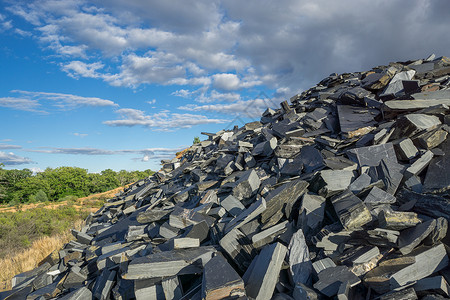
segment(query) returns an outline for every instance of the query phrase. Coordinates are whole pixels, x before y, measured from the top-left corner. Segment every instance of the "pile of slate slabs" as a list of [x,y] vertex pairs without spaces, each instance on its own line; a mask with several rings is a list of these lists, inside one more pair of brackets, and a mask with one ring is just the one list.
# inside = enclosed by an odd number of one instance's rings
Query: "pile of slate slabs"
[[448,138],[450,121],[450,58],[432,56],[426,59],[388,64],[363,72],[331,75],[312,88],[282,103],[279,109],[266,109],[260,120],[229,131],[205,133],[207,140],[193,146],[180,158],[165,162],[161,171],[129,188],[106,203],[104,207],[88,217],[82,231],[73,231],[74,240],[44,259],[36,269],[15,276],[12,281],[13,290],[0,293],[1,299],[319,299],[444,299],[450,296],[449,246],[448,221],[450,217],[450,142]]

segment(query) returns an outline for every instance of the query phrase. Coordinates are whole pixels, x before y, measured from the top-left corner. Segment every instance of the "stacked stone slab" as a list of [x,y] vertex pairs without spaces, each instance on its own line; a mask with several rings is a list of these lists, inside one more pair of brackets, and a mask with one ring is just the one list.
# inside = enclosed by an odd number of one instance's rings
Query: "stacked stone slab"
[[450,141],[448,137],[450,121],[450,58],[431,56],[427,59],[394,63],[363,72],[330,75],[312,88],[283,102],[278,109],[267,109],[259,121],[215,133],[204,133],[208,139],[186,150],[182,157],[165,162],[162,169],[154,175],[131,186],[88,217],[82,231],[73,231],[74,239],[61,250],[50,255],[34,270],[17,275],[12,282],[13,290],[0,293],[2,299],[334,299],[439,299],[449,298],[450,267],[447,254],[449,239],[447,231],[450,214]]

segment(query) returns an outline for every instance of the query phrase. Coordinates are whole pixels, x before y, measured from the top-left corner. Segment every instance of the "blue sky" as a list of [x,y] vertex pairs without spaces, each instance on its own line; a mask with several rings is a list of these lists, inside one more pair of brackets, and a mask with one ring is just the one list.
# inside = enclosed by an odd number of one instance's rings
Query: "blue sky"
[[269,106],[274,107],[295,94],[312,86],[331,73],[358,71],[395,61],[424,58],[431,54],[450,55],[450,42],[448,38],[450,2],[443,0],[366,1],[362,0],[342,1],[279,1],[195,0],[152,1],[148,0],[108,1],[60,0],[20,1],[0,0],[0,161],[7,168],[29,168],[35,170],[61,166],[78,166],[96,172],[109,168],[116,170],[158,169],[160,160],[172,158],[174,153],[187,146],[203,131],[214,132],[259,119],[258,115]]

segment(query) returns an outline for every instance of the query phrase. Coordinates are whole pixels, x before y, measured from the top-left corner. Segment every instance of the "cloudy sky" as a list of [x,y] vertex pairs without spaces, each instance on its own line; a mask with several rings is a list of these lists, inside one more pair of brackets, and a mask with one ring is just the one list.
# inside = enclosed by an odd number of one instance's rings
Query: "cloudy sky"
[[329,74],[365,70],[394,61],[424,58],[431,54],[450,56],[450,1],[444,0],[348,0],[280,1],[252,0],[169,0],[165,1],[133,0],[86,1],[82,0],[46,0],[34,1],[0,0],[0,161],[7,168],[43,169],[47,167],[76,166],[95,172],[108,168],[116,170],[158,169],[160,160],[172,157],[176,151],[192,143],[193,138],[203,131],[214,132],[260,118],[256,116],[267,107],[271,107],[318,82]]

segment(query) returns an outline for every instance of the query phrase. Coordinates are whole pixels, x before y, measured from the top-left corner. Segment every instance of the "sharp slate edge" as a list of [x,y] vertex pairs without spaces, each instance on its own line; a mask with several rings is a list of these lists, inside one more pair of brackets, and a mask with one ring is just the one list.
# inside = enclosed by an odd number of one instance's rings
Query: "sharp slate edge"
[[447,230],[450,216],[450,142],[447,138],[450,124],[450,58],[432,56],[425,59],[394,63],[363,72],[332,74],[310,89],[281,103],[278,109],[266,109],[260,120],[215,133],[203,133],[208,139],[191,147],[179,158],[164,162],[161,170],[150,177],[136,183],[111,199],[98,211],[89,215],[82,230],[73,232],[74,240],[45,258],[36,269],[14,276],[11,290],[0,292],[0,299],[325,299],[442,299],[449,296],[450,267],[447,254],[450,240]]

